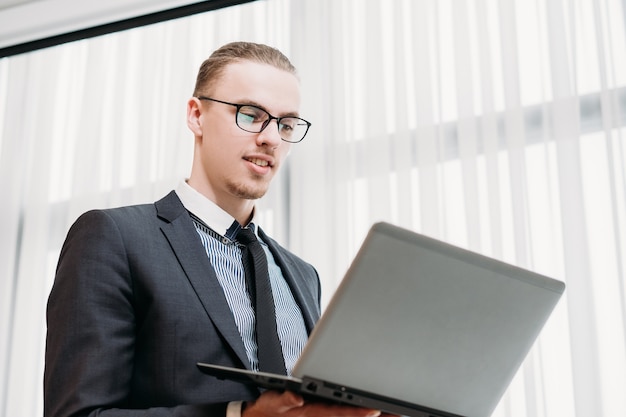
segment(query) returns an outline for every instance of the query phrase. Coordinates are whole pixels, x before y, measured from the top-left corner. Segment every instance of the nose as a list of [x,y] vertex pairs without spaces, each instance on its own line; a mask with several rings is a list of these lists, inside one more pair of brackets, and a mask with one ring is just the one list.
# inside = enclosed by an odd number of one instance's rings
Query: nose
[[273,148],[277,148],[282,142],[279,132],[279,128],[278,119],[274,118],[275,119],[270,119],[264,129],[259,133],[257,137],[257,141],[260,146],[267,146]]

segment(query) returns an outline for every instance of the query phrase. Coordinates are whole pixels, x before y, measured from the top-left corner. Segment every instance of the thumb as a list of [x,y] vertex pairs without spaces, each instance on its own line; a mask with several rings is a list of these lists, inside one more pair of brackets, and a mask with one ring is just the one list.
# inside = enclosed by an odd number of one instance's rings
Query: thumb
[[300,407],[305,404],[303,398],[292,392],[280,392],[272,390],[268,390],[263,392],[256,400],[251,402],[245,409],[246,417],[257,416],[270,416],[272,417],[287,413],[293,409]]
[[277,411],[281,412],[280,413],[288,411],[293,408],[300,407],[304,405],[304,399],[300,396],[290,391],[286,391],[280,394],[278,407]]

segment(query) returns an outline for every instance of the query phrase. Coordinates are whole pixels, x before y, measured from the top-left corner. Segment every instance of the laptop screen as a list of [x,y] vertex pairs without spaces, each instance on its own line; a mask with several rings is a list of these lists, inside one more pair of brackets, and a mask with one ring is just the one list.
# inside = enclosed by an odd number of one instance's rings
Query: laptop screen
[[564,290],[563,283],[427,237],[384,223],[378,223],[372,227],[361,248],[315,329],[294,371],[296,377],[310,376],[451,413],[471,417],[486,417],[492,413]]

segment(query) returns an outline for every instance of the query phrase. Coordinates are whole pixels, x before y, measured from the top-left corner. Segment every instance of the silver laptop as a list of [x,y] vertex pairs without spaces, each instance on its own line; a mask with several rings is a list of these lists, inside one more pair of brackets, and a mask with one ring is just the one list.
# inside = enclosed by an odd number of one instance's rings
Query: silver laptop
[[491,415],[565,289],[562,282],[492,259],[386,223],[377,223],[371,228],[358,253],[313,332],[290,377],[199,363],[198,367],[207,374],[271,389],[291,390],[305,396],[376,409],[395,414],[420,417],[487,417]]

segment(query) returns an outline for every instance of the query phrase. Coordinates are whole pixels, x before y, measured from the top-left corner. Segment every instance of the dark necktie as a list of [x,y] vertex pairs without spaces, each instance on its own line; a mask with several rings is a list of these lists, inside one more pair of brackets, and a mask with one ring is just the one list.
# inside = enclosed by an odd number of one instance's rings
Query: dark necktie
[[238,242],[242,244],[242,257],[248,289],[256,311],[256,336],[258,349],[257,353],[260,371],[286,375],[286,372],[282,350],[277,331],[276,316],[266,257],[265,253],[252,228],[241,228],[236,237]]

